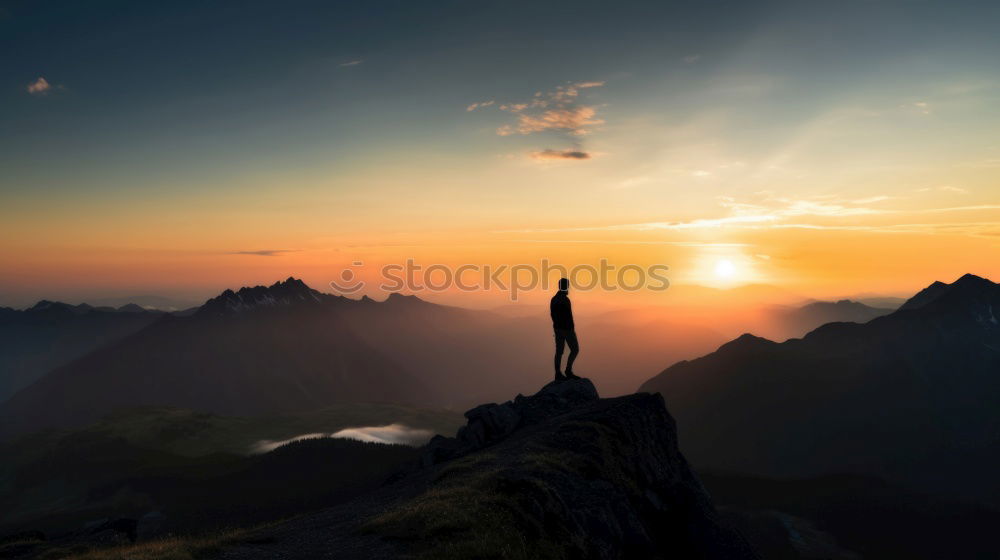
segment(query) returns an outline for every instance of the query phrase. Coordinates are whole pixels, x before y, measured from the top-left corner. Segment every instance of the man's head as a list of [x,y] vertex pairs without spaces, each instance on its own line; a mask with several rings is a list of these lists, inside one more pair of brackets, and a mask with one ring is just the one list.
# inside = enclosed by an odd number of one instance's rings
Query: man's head
[[569,287],[569,280],[566,278],[561,278],[558,283],[559,291],[568,291]]

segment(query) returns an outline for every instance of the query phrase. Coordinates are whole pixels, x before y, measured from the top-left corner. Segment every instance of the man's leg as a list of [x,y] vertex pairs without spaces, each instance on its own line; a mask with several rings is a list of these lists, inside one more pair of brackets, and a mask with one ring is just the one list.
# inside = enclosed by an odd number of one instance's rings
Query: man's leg
[[577,337],[574,331],[570,331],[566,337],[566,343],[570,350],[567,360],[566,371],[566,376],[571,376],[573,371],[573,364],[579,352],[579,347]]
[[555,376],[557,380],[562,378],[561,362],[565,340],[561,332],[557,330],[554,332],[555,344],[555,351],[554,360]]

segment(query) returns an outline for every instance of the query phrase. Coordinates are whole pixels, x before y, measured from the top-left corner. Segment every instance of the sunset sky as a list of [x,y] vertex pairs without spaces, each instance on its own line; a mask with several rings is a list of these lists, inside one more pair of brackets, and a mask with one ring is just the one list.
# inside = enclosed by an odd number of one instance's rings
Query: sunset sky
[[[77,302],[114,295],[153,294],[197,301],[227,288],[268,283],[293,275],[324,291],[351,262],[364,261],[368,276],[380,265],[412,258],[423,263],[595,263],[603,257],[616,264],[668,265],[671,283],[725,287],[766,283],[808,297],[835,297],[859,293],[908,294],[937,279],[950,282],[967,271],[1000,280],[1000,3],[996,2],[403,2],[2,2],[0,10],[0,305],[23,306],[42,298]],[[461,303],[462,293],[442,298]]]

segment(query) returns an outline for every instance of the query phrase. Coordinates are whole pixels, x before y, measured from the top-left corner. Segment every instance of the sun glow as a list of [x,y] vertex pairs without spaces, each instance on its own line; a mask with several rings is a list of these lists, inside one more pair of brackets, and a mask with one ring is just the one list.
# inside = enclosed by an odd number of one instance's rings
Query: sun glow
[[729,280],[733,278],[736,273],[736,268],[732,261],[727,259],[720,259],[715,263],[714,272],[716,277],[721,280]]

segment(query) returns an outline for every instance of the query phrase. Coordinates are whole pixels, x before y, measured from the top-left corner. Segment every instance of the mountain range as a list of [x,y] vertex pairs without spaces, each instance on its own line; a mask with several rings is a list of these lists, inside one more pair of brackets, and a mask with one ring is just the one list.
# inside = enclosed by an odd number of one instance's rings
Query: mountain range
[[799,337],[827,323],[840,322],[865,323],[877,317],[891,313],[894,309],[873,307],[857,301],[845,299],[833,302],[817,301],[794,307],[782,306],[774,306],[764,312],[760,321],[754,326],[754,330],[761,336],[777,340]]
[[86,304],[74,305],[44,300],[27,309],[0,308],[0,402],[48,372],[105,345],[116,341],[149,325],[162,316],[162,312],[147,310],[135,304],[127,304],[116,308],[104,306],[96,307]]
[[[107,339],[94,340],[76,356],[68,355],[43,374],[41,366],[18,374],[26,386],[0,405],[0,433],[7,437],[49,427],[69,427],[87,424],[118,408],[138,406],[172,406],[231,415],[251,415],[310,410],[338,403],[387,402],[456,408],[502,396],[550,375],[552,343],[549,316],[512,317],[431,303],[415,297],[392,293],[386,300],[354,299],[322,293],[293,278],[270,285],[227,290],[195,309],[180,313],[100,313],[118,318],[142,318],[146,321]],[[720,333],[659,320],[631,320],[627,317],[597,316],[578,320],[579,329],[587,334],[588,371],[612,394],[623,394],[663,363],[705,352],[725,339]],[[93,320],[94,311],[70,317],[73,321]],[[4,353],[16,355],[16,348],[3,348]],[[40,332],[41,344],[50,344]],[[22,316],[36,313],[11,311]]]
[[1000,467],[1000,337],[1000,285],[970,273],[951,283],[936,282],[912,297],[896,311],[864,323],[828,323],[801,338],[779,343],[746,334],[695,360],[678,362],[641,386],[640,390],[662,393],[677,418],[686,453],[695,465],[723,471],[782,477],[799,477],[848,472],[873,475],[944,493],[1000,504],[1000,485],[994,476]]
[[[116,309],[44,301],[25,311],[4,310],[0,315],[0,324],[8,336],[0,343],[1,377],[9,400],[0,405],[0,435],[11,436],[47,427],[68,427],[87,424],[118,408],[138,406],[173,406],[223,414],[251,415],[310,410],[338,403],[387,402],[456,408],[500,397],[547,376],[552,350],[551,326],[544,308],[525,315],[472,310],[436,304],[394,292],[381,302],[365,297],[354,299],[322,293],[293,278],[269,285],[227,290],[198,307],[175,313],[144,311],[135,304]],[[726,340],[722,329],[694,324],[665,310],[627,310],[587,314],[585,305],[576,322],[583,345],[583,371],[609,395],[626,394],[664,364],[706,353]],[[865,320],[882,311],[851,302],[814,303],[801,308],[770,307],[754,325],[770,325],[780,337],[798,336],[828,320]]]

